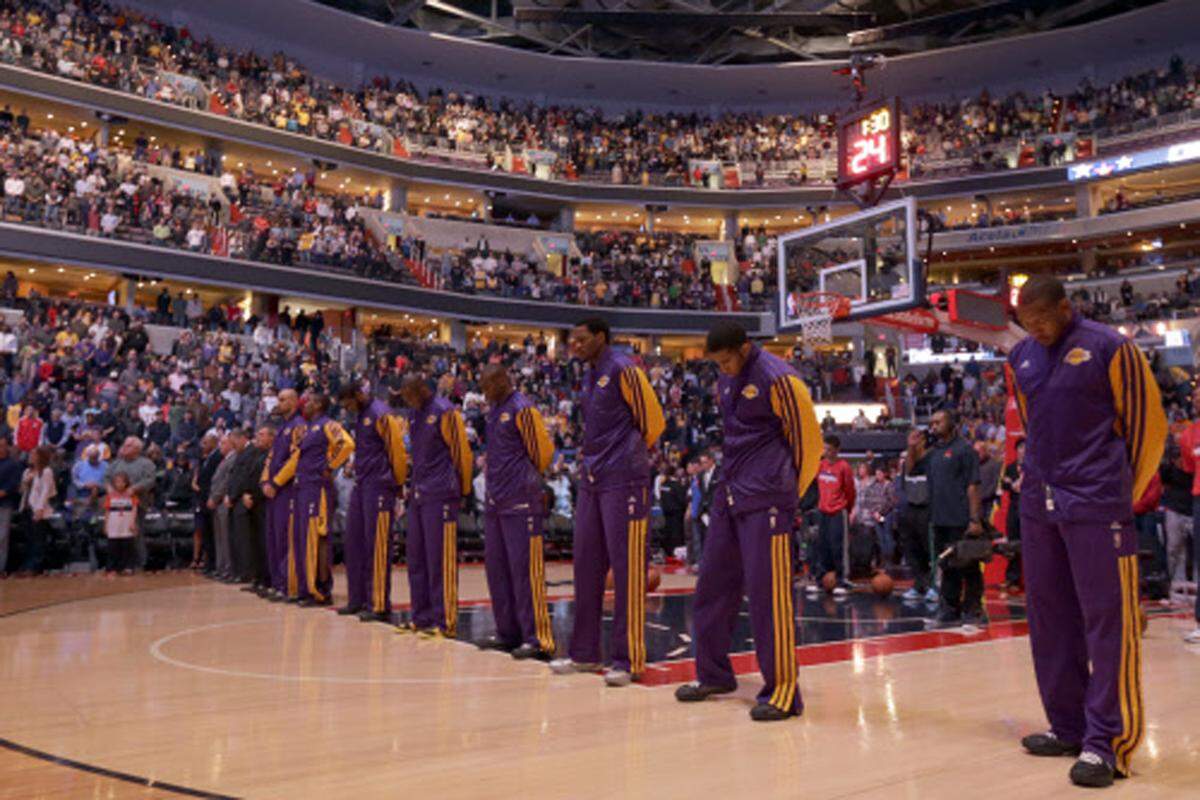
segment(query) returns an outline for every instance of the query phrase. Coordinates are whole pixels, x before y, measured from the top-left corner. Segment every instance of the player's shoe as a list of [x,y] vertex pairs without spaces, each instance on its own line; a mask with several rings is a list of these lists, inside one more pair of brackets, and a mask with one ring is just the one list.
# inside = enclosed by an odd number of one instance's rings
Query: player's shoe
[[844,598],[850,593],[851,586],[848,582],[843,580],[833,589],[832,593],[835,598]]
[[752,720],[758,722],[781,721],[794,716],[798,716],[797,712],[791,711],[784,711],[770,704],[764,703],[760,703],[750,710],[750,716]]
[[821,587],[815,582],[809,582],[805,587],[805,591],[807,595],[815,597],[820,593]]
[[336,613],[341,616],[350,616],[359,614],[362,609],[360,606],[347,605],[337,609]]
[[679,686],[675,692],[675,698],[680,702],[701,702],[711,696],[730,693],[735,691],[737,687],[726,687],[703,684],[699,682],[691,682]]
[[1200,624],[1196,628],[1184,637],[1183,641],[1188,644],[1200,644]]
[[927,590],[924,597],[927,603],[937,603],[940,599],[940,595],[937,589],[932,587]]
[[921,600],[924,596],[923,592],[918,591],[915,587],[911,587],[901,595],[901,600],[908,602],[915,602]]
[[375,612],[368,609],[365,609],[358,614],[358,619],[363,622],[390,622],[391,616],[389,612]]
[[489,636],[474,643],[481,650],[495,650],[510,653],[517,648],[496,636]]
[[557,674],[563,675],[579,673],[594,673],[600,669],[600,664],[594,663],[576,662],[569,658],[559,658],[551,661],[549,665],[551,671]]
[[606,684],[611,687],[622,687],[627,686],[633,681],[633,677],[629,671],[616,668],[610,668],[604,674],[604,680]]
[[394,631],[398,634],[409,634],[414,633],[418,630],[413,622],[410,621],[397,624]]
[[1086,750],[1079,757],[1070,770],[1069,776],[1072,783],[1081,787],[1101,788],[1111,786],[1114,779],[1114,769],[1100,755]]
[[1028,735],[1021,739],[1021,743],[1025,750],[1031,755],[1044,757],[1079,756],[1081,752],[1081,745],[1064,742],[1053,733],[1047,732]]
[[511,656],[516,660],[532,660],[549,661],[553,656],[553,654],[540,648],[539,646],[528,643],[524,643],[519,646],[511,650]]

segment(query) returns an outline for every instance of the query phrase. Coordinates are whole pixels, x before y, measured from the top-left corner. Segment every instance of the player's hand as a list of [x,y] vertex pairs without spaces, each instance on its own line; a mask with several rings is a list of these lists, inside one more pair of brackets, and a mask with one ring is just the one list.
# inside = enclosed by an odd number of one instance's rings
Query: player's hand
[[978,537],[982,536],[984,532],[982,524],[980,521],[971,521],[968,526],[966,532],[967,535],[973,537]]
[[265,497],[269,499],[274,499],[276,496],[276,490],[273,484],[267,483],[262,486],[262,491]]
[[244,507],[247,509],[253,509],[253,499],[251,495],[247,493],[248,494],[244,494],[242,499]]

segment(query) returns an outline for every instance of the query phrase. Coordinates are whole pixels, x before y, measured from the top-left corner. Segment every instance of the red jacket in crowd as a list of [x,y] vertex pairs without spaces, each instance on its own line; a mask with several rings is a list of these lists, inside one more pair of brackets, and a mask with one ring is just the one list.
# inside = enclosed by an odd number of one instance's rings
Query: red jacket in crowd
[[1190,424],[1188,428],[1179,435],[1178,440],[1183,470],[1193,475],[1192,496],[1200,496],[1200,469],[1197,469],[1197,464],[1200,464],[1200,420]]
[[20,418],[16,431],[16,443],[19,450],[24,453],[28,453],[39,447],[43,425],[42,420],[35,416]]
[[852,510],[855,502],[855,483],[852,469],[846,461],[841,459],[832,462],[822,458],[817,478],[819,490],[819,500],[818,507],[821,512],[828,514],[836,513],[844,510],[848,512]]

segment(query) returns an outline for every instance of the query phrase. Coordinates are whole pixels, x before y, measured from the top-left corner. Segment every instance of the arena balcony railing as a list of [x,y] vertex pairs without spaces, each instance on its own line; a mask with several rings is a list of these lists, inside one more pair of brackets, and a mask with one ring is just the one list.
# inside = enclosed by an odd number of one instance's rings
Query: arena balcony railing
[[[794,183],[793,176],[805,176],[798,189],[761,188],[758,179],[745,179],[749,164],[737,165],[741,176],[731,183],[743,188],[695,188],[683,177],[649,172],[643,186],[627,182],[613,184],[611,175],[600,171],[575,175],[573,181],[512,171],[514,154],[506,147],[502,149],[471,144],[460,146],[447,138],[444,143],[407,133],[395,140],[368,136],[369,148],[356,147],[352,137],[349,144],[281,130],[263,124],[204,111],[206,90],[196,79],[162,71],[150,62],[136,65],[145,69],[155,69],[168,85],[173,76],[190,90],[172,89],[170,103],[34,70],[30,58],[3,53],[9,63],[0,65],[0,85],[111,112],[325,159],[360,165],[377,173],[578,200],[750,207],[827,201],[833,198],[832,184],[821,183],[831,173],[827,157],[801,161],[763,161],[761,187],[775,187]],[[967,149],[913,155],[911,168],[913,179],[906,186],[916,196],[1032,187],[1064,182],[1064,166],[1073,154],[1054,153],[1052,167],[1025,166],[1031,144],[1020,139],[993,142]],[[1123,123],[1113,138],[1108,131],[1077,131],[1057,135],[1063,139],[1087,137],[1094,154],[1098,149],[1107,153],[1136,148],[1140,132],[1160,138],[1166,124],[1172,131],[1169,136],[1184,136],[1200,128],[1196,110],[1178,112],[1162,125],[1153,121]],[[1007,172],[977,174],[990,166],[1018,167]]]

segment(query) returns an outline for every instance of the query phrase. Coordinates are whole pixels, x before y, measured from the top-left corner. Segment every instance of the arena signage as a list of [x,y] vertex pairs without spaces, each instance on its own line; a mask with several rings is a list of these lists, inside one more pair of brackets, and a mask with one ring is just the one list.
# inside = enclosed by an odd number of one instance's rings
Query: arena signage
[[1141,151],[1112,158],[1088,161],[1070,166],[1068,172],[1068,180],[1077,181],[1105,178],[1117,174],[1157,167],[1182,163],[1200,159],[1200,140],[1192,140],[1173,145]]

